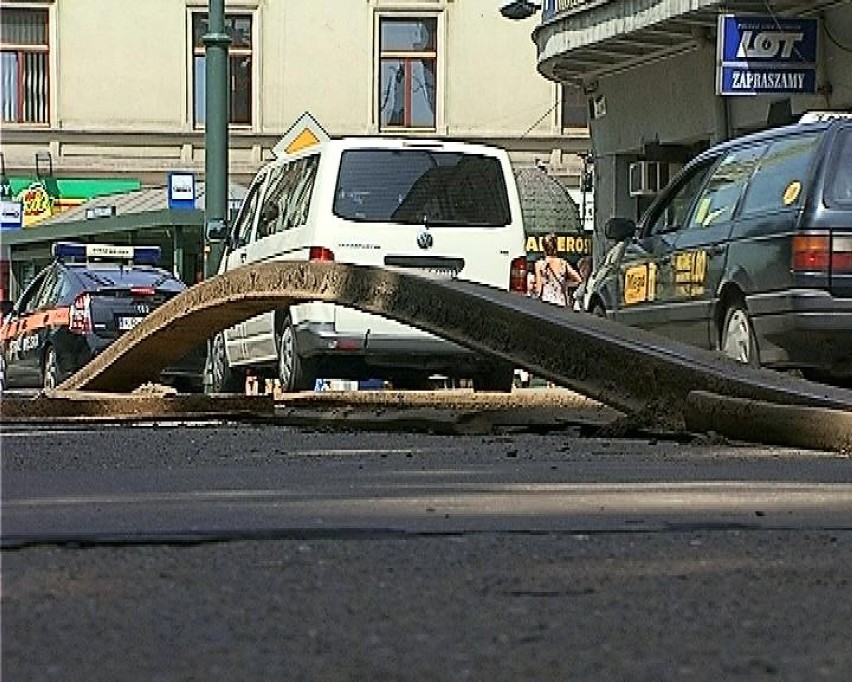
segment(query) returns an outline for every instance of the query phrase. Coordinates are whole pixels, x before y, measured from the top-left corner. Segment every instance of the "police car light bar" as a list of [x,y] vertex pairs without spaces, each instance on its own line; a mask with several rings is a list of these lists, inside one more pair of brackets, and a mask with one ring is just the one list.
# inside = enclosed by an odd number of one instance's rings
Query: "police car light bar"
[[132,246],[101,244],[87,244],[71,242],[58,242],[53,245],[53,256],[60,260],[96,260],[101,261],[132,262],[136,264],[156,265],[160,261],[161,249],[157,246]]

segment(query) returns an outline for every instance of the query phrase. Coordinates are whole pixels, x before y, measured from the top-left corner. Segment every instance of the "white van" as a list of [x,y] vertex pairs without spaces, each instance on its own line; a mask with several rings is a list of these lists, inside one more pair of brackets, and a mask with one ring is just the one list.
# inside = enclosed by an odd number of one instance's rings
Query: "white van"
[[[338,262],[398,268],[433,276],[437,273],[506,290],[526,291],[526,259],[520,203],[507,153],[502,149],[460,142],[374,137],[330,138],[307,114],[276,147],[277,158],[257,173],[233,224],[219,273],[249,264],[273,260],[333,260]],[[312,389],[318,377],[363,380],[373,378],[390,380],[396,388],[427,388],[430,374],[473,379],[474,390],[511,390],[514,368],[406,325],[330,303],[312,302],[260,315],[217,334],[210,346],[213,392],[242,391],[247,370],[265,377],[278,378],[284,391]]]

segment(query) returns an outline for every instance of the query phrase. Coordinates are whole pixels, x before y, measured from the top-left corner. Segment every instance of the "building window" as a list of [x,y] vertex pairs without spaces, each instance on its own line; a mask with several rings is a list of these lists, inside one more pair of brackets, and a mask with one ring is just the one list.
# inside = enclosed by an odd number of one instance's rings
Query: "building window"
[[[231,40],[228,51],[230,91],[229,96],[229,124],[247,126],[252,125],[252,17],[248,15],[225,15],[225,29]],[[193,119],[195,127],[203,127],[206,120],[206,86],[205,48],[202,37],[208,32],[208,18],[206,14],[194,13],[192,17],[193,57]]]
[[49,77],[48,10],[42,9],[4,8],[0,28],[2,59],[2,117],[3,122],[28,123],[49,123]]
[[406,129],[435,129],[436,123],[437,28],[437,18],[394,18],[380,18],[379,31],[380,39],[378,99],[381,130]]
[[562,88],[562,128],[588,128],[588,99],[581,89],[563,85]]

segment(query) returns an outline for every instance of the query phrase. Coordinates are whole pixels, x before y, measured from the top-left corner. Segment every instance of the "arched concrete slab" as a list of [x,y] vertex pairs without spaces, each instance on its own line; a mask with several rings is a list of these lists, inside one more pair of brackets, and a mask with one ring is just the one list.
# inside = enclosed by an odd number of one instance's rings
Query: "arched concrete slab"
[[333,302],[404,322],[516,365],[626,412],[644,414],[650,421],[682,428],[689,393],[696,391],[783,404],[852,410],[852,391],[822,385],[767,370],[751,369],[714,353],[667,340],[652,334],[585,314],[579,314],[515,294],[464,282],[440,282],[384,269],[335,263],[273,262],[236,269],[196,285],[159,308],[59,387],[66,390],[129,391],[145,382],[155,380],[160,370],[221,330],[263,312],[310,300]]

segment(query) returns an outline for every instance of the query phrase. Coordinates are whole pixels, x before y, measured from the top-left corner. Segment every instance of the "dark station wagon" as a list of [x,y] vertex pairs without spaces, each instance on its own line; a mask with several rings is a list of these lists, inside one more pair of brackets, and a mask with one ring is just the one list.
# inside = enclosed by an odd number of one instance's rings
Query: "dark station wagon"
[[717,349],[744,363],[782,369],[799,369],[808,377],[847,380],[852,376],[852,114],[806,115],[799,124],[741,137],[707,150],[688,164],[650,206],[637,226],[629,219],[613,218],[606,224],[606,236],[616,242],[590,280],[584,303],[585,310],[705,348]]

